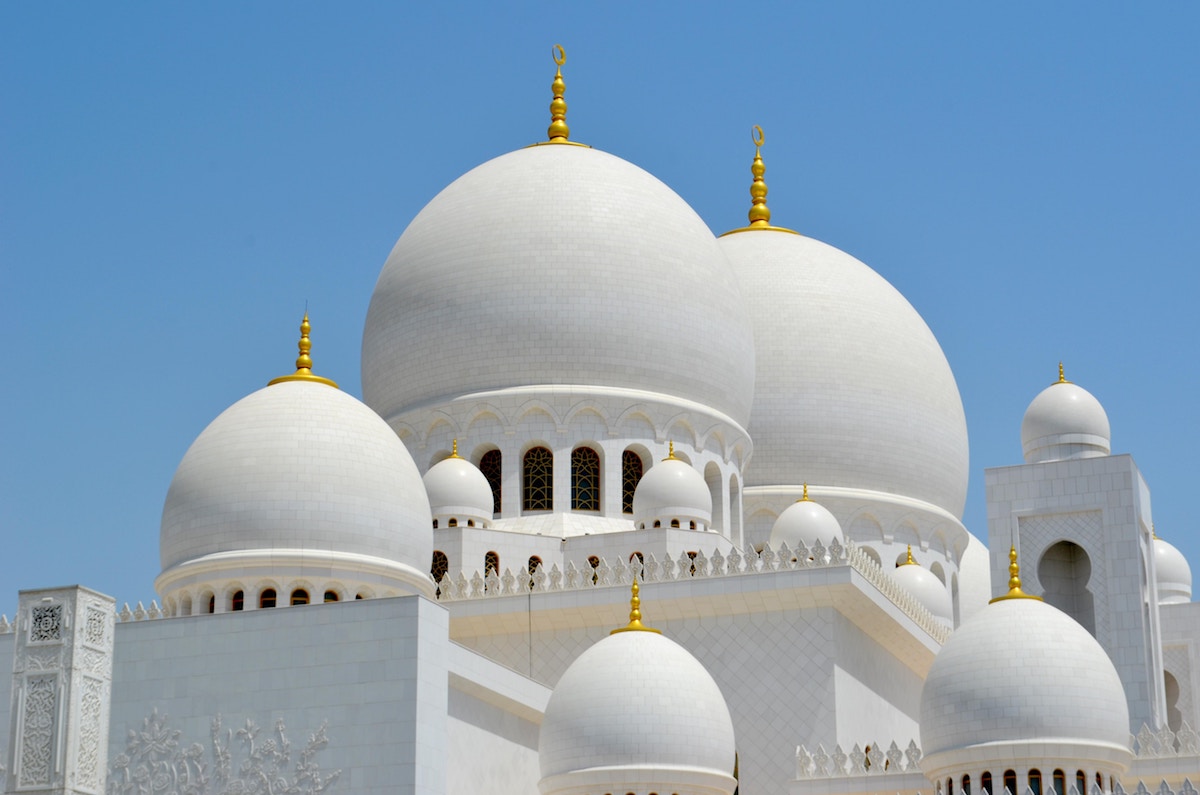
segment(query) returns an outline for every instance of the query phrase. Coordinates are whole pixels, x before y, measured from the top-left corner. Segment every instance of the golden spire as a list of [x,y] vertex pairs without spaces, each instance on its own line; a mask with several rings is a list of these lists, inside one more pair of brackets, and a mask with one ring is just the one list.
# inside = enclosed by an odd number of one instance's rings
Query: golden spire
[[803,485],[803,490],[802,497],[797,502],[811,501],[808,495],[808,487],[806,481]]
[[458,452],[458,448],[457,439],[455,438],[452,443],[452,452],[449,458],[460,458]]
[[911,548],[911,543],[907,547],[907,556],[906,560],[902,565],[919,565],[915,560],[912,555]]
[[338,385],[329,379],[312,374],[312,360],[310,355],[311,345],[309,334],[311,327],[306,310],[300,327],[301,335],[298,345],[299,355],[296,361],[296,372],[290,375],[281,376],[271,380],[268,385],[274,385],[278,383],[290,381],[310,381],[325,384],[338,389]]
[[1156,533],[1156,529],[1154,524],[1152,521],[1152,537],[1154,540],[1158,540],[1159,538]]
[[1026,593],[1021,590],[1021,582],[1019,574],[1019,565],[1017,561],[1017,552],[1015,546],[1010,546],[1009,561],[1010,559],[1009,570],[1010,574],[1009,583],[1009,592],[1004,595],[991,599],[989,604],[1004,600],[1013,599],[1034,599],[1042,602],[1042,597]]
[[1066,379],[1065,376],[1063,363],[1060,359],[1058,366],[1058,381],[1055,383],[1062,384],[1068,384],[1073,383]]
[[770,225],[771,213],[766,203],[768,188],[763,178],[765,171],[765,165],[761,156],[761,147],[765,139],[761,126],[755,125],[752,129],[752,140],[755,145],[755,156],[752,163],[751,172],[754,178],[750,190],[752,201],[752,206],[748,213],[749,225],[726,233],[726,235],[744,231],[763,230],[777,231],[798,234],[792,230]]
[[640,631],[651,632],[657,634],[661,634],[660,630],[648,627],[642,624],[640,607],[639,588],[636,575],[635,573],[633,580],[631,590],[629,625],[612,630],[610,634],[633,631]]
[[552,56],[557,68],[555,77],[552,83],[553,99],[550,106],[552,121],[548,129],[549,142],[567,142],[569,135],[569,127],[566,122],[567,103],[563,97],[565,90],[565,84],[562,77],[561,67],[566,61],[565,49],[558,43],[552,49]]
[[667,457],[663,461],[677,460],[674,451],[674,447],[673,440],[669,440],[669,452]]

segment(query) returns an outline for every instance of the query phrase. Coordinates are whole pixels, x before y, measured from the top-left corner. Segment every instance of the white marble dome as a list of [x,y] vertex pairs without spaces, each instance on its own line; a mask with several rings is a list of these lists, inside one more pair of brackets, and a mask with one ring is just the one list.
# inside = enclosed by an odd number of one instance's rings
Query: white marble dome
[[933,780],[946,775],[1019,767],[1021,761],[1055,756],[1061,763],[1089,759],[1103,771],[1122,770],[1130,763],[1128,708],[1121,682],[1108,655],[1088,631],[1057,608],[1035,598],[1008,598],[993,602],[957,628],[939,651],[926,678],[920,701],[920,728],[923,772]]
[[[675,521],[681,529],[705,530],[711,526],[712,510],[712,496],[704,477],[688,463],[676,458],[672,450],[671,456],[657,463],[646,472],[637,484],[633,498],[633,518],[636,529],[654,528],[656,521],[664,528],[672,527]],[[691,528],[691,522],[696,522],[696,528]]]
[[1060,367],[1060,380],[1040,392],[1029,405],[1023,417],[1021,432],[1023,452],[1026,463],[1105,456],[1110,453],[1111,441],[1109,420],[1100,402],[1086,390],[1063,378]]
[[388,582],[431,594],[434,588],[427,572],[432,552],[429,503],[418,470],[402,442],[371,409],[335,387],[306,381],[286,381],[256,391],[225,410],[193,441],[174,474],[163,509],[160,538],[161,583],[175,581],[174,572],[203,569],[213,579],[245,565],[251,557],[269,566],[272,555],[354,572],[372,571]]
[[893,578],[910,593],[940,622],[947,626],[953,626],[953,604],[949,593],[945,585],[929,570],[916,563],[912,558],[910,548],[908,561],[896,567],[890,572]]
[[745,486],[799,485],[802,478],[815,485],[859,489],[901,495],[931,503],[960,518],[968,483],[968,438],[964,412],[956,382],[937,340],[915,309],[879,274],[848,254],[812,238],[777,230],[753,230],[729,234],[718,239],[738,276],[754,328],[757,376],[749,430],[756,447],[745,473]]
[[473,463],[457,455],[456,448],[453,454],[432,466],[424,475],[423,480],[433,517],[442,526],[452,519],[459,525],[466,525],[469,520],[484,527],[490,526],[493,515],[494,500],[491,488],[485,476]]
[[841,545],[845,541],[843,532],[839,522],[831,512],[817,502],[807,498],[807,489],[805,489],[805,498],[798,500],[781,512],[772,527],[768,544],[774,549],[778,549],[782,543],[786,543],[794,551],[801,542],[810,549],[818,542],[827,548],[835,538]]
[[723,695],[710,674],[687,650],[661,635],[643,630],[614,633],[584,651],[566,670],[556,684],[543,716],[539,740],[540,790],[542,794],[586,792],[731,793],[734,788],[735,740],[731,717]]
[[1154,543],[1155,566],[1157,586],[1157,597],[1159,604],[1187,603],[1191,601],[1192,593],[1192,574],[1187,560],[1179,550],[1168,542],[1156,537]]
[[653,176],[618,157],[587,147],[549,144],[515,151],[484,163],[449,185],[416,216],[396,243],[380,275],[371,300],[363,337],[362,381],[365,402],[389,422],[408,410],[483,391],[542,385],[596,386],[663,395],[709,407],[744,427],[749,417],[754,384],[754,340],[737,281],[711,232],[686,202]]

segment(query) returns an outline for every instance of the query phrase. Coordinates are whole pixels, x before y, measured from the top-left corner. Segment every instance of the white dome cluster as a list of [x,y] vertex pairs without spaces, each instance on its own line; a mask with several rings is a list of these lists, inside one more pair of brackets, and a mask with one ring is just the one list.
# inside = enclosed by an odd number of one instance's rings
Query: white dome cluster
[[1021,434],[1024,459],[1028,463],[1106,456],[1112,450],[1109,420],[1100,402],[1086,390],[1067,380],[1060,363],[1058,381],[1040,392],[1029,405],[1023,417]]
[[727,795],[734,790],[735,740],[730,711],[716,682],[699,661],[680,645],[641,625],[635,584],[634,611],[629,628],[617,631],[587,649],[566,669],[552,693],[541,724],[539,745],[540,791],[543,795],[562,795],[591,792],[674,793],[681,795]]
[[673,442],[668,457],[650,468],[637,483],[633,499],[633,521],[637,529],[666,528],[705,530],[710,527],[712,518],[712,497],[703,476],[688,463],[675,457]]

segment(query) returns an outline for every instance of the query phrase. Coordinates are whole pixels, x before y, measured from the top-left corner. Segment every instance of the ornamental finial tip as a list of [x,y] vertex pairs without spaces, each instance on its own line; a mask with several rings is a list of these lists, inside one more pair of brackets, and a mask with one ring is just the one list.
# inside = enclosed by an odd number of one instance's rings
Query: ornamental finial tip
[[916,565],[916,561],[914,559],[912,555],[911,544],[907,545],[907,557],[904,565]]
[[1009,568],[1010,577],[1008,582],[1009,590],[1007,594],[990,600],[989,604],[1008,599],[1031,599],[1042,601],[1042,597],[1026,593],[1021,588],[1020,569],[1018,561],[1018,555],[1015,545],[1011,545],[1009,555]]
[[460,458],[458,451],[458,445],[456,437],[452,442],[452,450],[450,458]]
[[312,381],[338,388],[336,383],[329,379],[312,374],[312,361],[310,353],[312,344],[309,335],[311,327],[306,309],[300,327],[301,335],[298,344],[299,355],[296,360],[296,372],[290,375],[278,377],[269,381],[268,386],[287,381]]
[[765,173],[765,167],[761,155],[761,147],[765,139],[761,126],[755,125],[752,129],[752,139],[756,148],[755,156],[752,165],[751,171],[754,178],[750,190],[752,201],[752,206],[748,214],[750,228],[758,228],[769,227],[771,214],[766,202],[768,189],[763,177]]
[[629,624],[624,627],[612,630],[610,634],[633,631],[640,631],[651,632],[657,634],[661,634],[660,630],[654,629],[646,626],[642,623],[641,618],[639,588],[636,572],[632,579],[630,606]]
[[1060,359],[1058,366],[1058,381],[1055,383],[1062,384],[1068,384],[1073,383],[1065,378],[1065,373],[1063,363]]
[[663,461],[676,460],[676,457],[674,451],[674,447],[673,440],[669,440],[669,450],[667,458]]
[[548,130],[548,141],[566,143],[569,139],[569,127],[566,122],[567,104],[564,98],[565,86],[562,76],[561,67],[566,61],[565,49],[559,44],[552,46],[552,57],[556,66],[556,74],[552,84],[553,99],[550,105],[552,120]]
[[801,497],[800,501],[809,501],[810,499],[808,493],[808,487],[806,481],[803,485],[802,497]]

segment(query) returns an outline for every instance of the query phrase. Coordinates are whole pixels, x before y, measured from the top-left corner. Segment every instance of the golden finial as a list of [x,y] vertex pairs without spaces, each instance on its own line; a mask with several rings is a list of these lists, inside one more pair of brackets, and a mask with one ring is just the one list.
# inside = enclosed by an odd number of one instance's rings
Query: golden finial
[[912,555],[911,544],[907,545],[907,554],[906,561],[902,565],[918,565]]
[[799,234],[792,230],[770,225],[771,213],[766,203],[768,188],[763,178],[765,171],[765,165],[761,156],[761,147],[764,143],[765,137],[761,126],[755,125],[752,129],[752,140],[755,146],[755,156],[752,163],[751,172],[754,179],[750,188],[750,192],[752,199],[752,206],[748,213],[749,225],[726,233],[731,234],[738,232],[757,230],[769,230]]
[[761,126],[755,125],[752,129],[752,140],[755,145],[756,150],[751,170],[754,179],[750,189],[752,200],[752,207],[749,211],[748,216],[751,228],[769,227],[771,214],[766,204],[768,189],[763,177],[765,173],[765,167],[761,155],[761,147],[765,139]]
[[612,630],[610,634],[633,631],[640,631],[651,632],[657,634],[661,634],[660,630],[648,627],[642,624],[640,607],[639,588],[636,575],[635,573],[633,580],[631,590],[629,625]]
[[296,372],[290,375],[281,376],[271,380],[268,385],[272,385],[283,382],[292,381],[309,381],[321,383],[337,388],[339,387],[335,382],[329,379],[312,374],[311,343],[309,336],[311,327],[306,310],[300,327],[301,335],[298,345],[299,355],[296,361]]
[[457,439],[455,438],[452,443],[452,450],[450,458],[460,458],[458,452],[458,448]]
[[1055,383],[1062,384],[1068,384],[1073,383],[1065,378],[1064,366],[1061,360],[1058,365],[1058,381]]
[[566,61],[565,49],[559,43],[552,48],[552,56],[557,68],[555,77],[552,84],[553,98],[550,106],[552,121],[548,129],[548,137],[551,142],[566,142],[569,137],[569,128],[566,122],[567,103],[563,97],[565,90],[565,84],[562,77],[561,67]]
[[1154,524],[1152,521],[1152,537],[1154,540],[1158,540],[1159,538],[1156,533],[1156,529]]
[[797,502],[811,501],[808,495],[808,487],[806,481],[803,485],[803,489],[802,496]]
[[1014,545],[1010,546],[1009,561],[1010,559],[1009,570],[1010,575],[1009,582],[1009,590],[1007,594],[991,599],[988,604],[1004,600],[1024,598],[1042,601],[1042,597],[1026,593],[1021,590],[1021,582],[1019,574],[1019,565],[1017,561],[1017,552]]
[[669,440],[669,452],[667,457],[663,461],[677,460],[674,451],[674,447],[673,440]]

